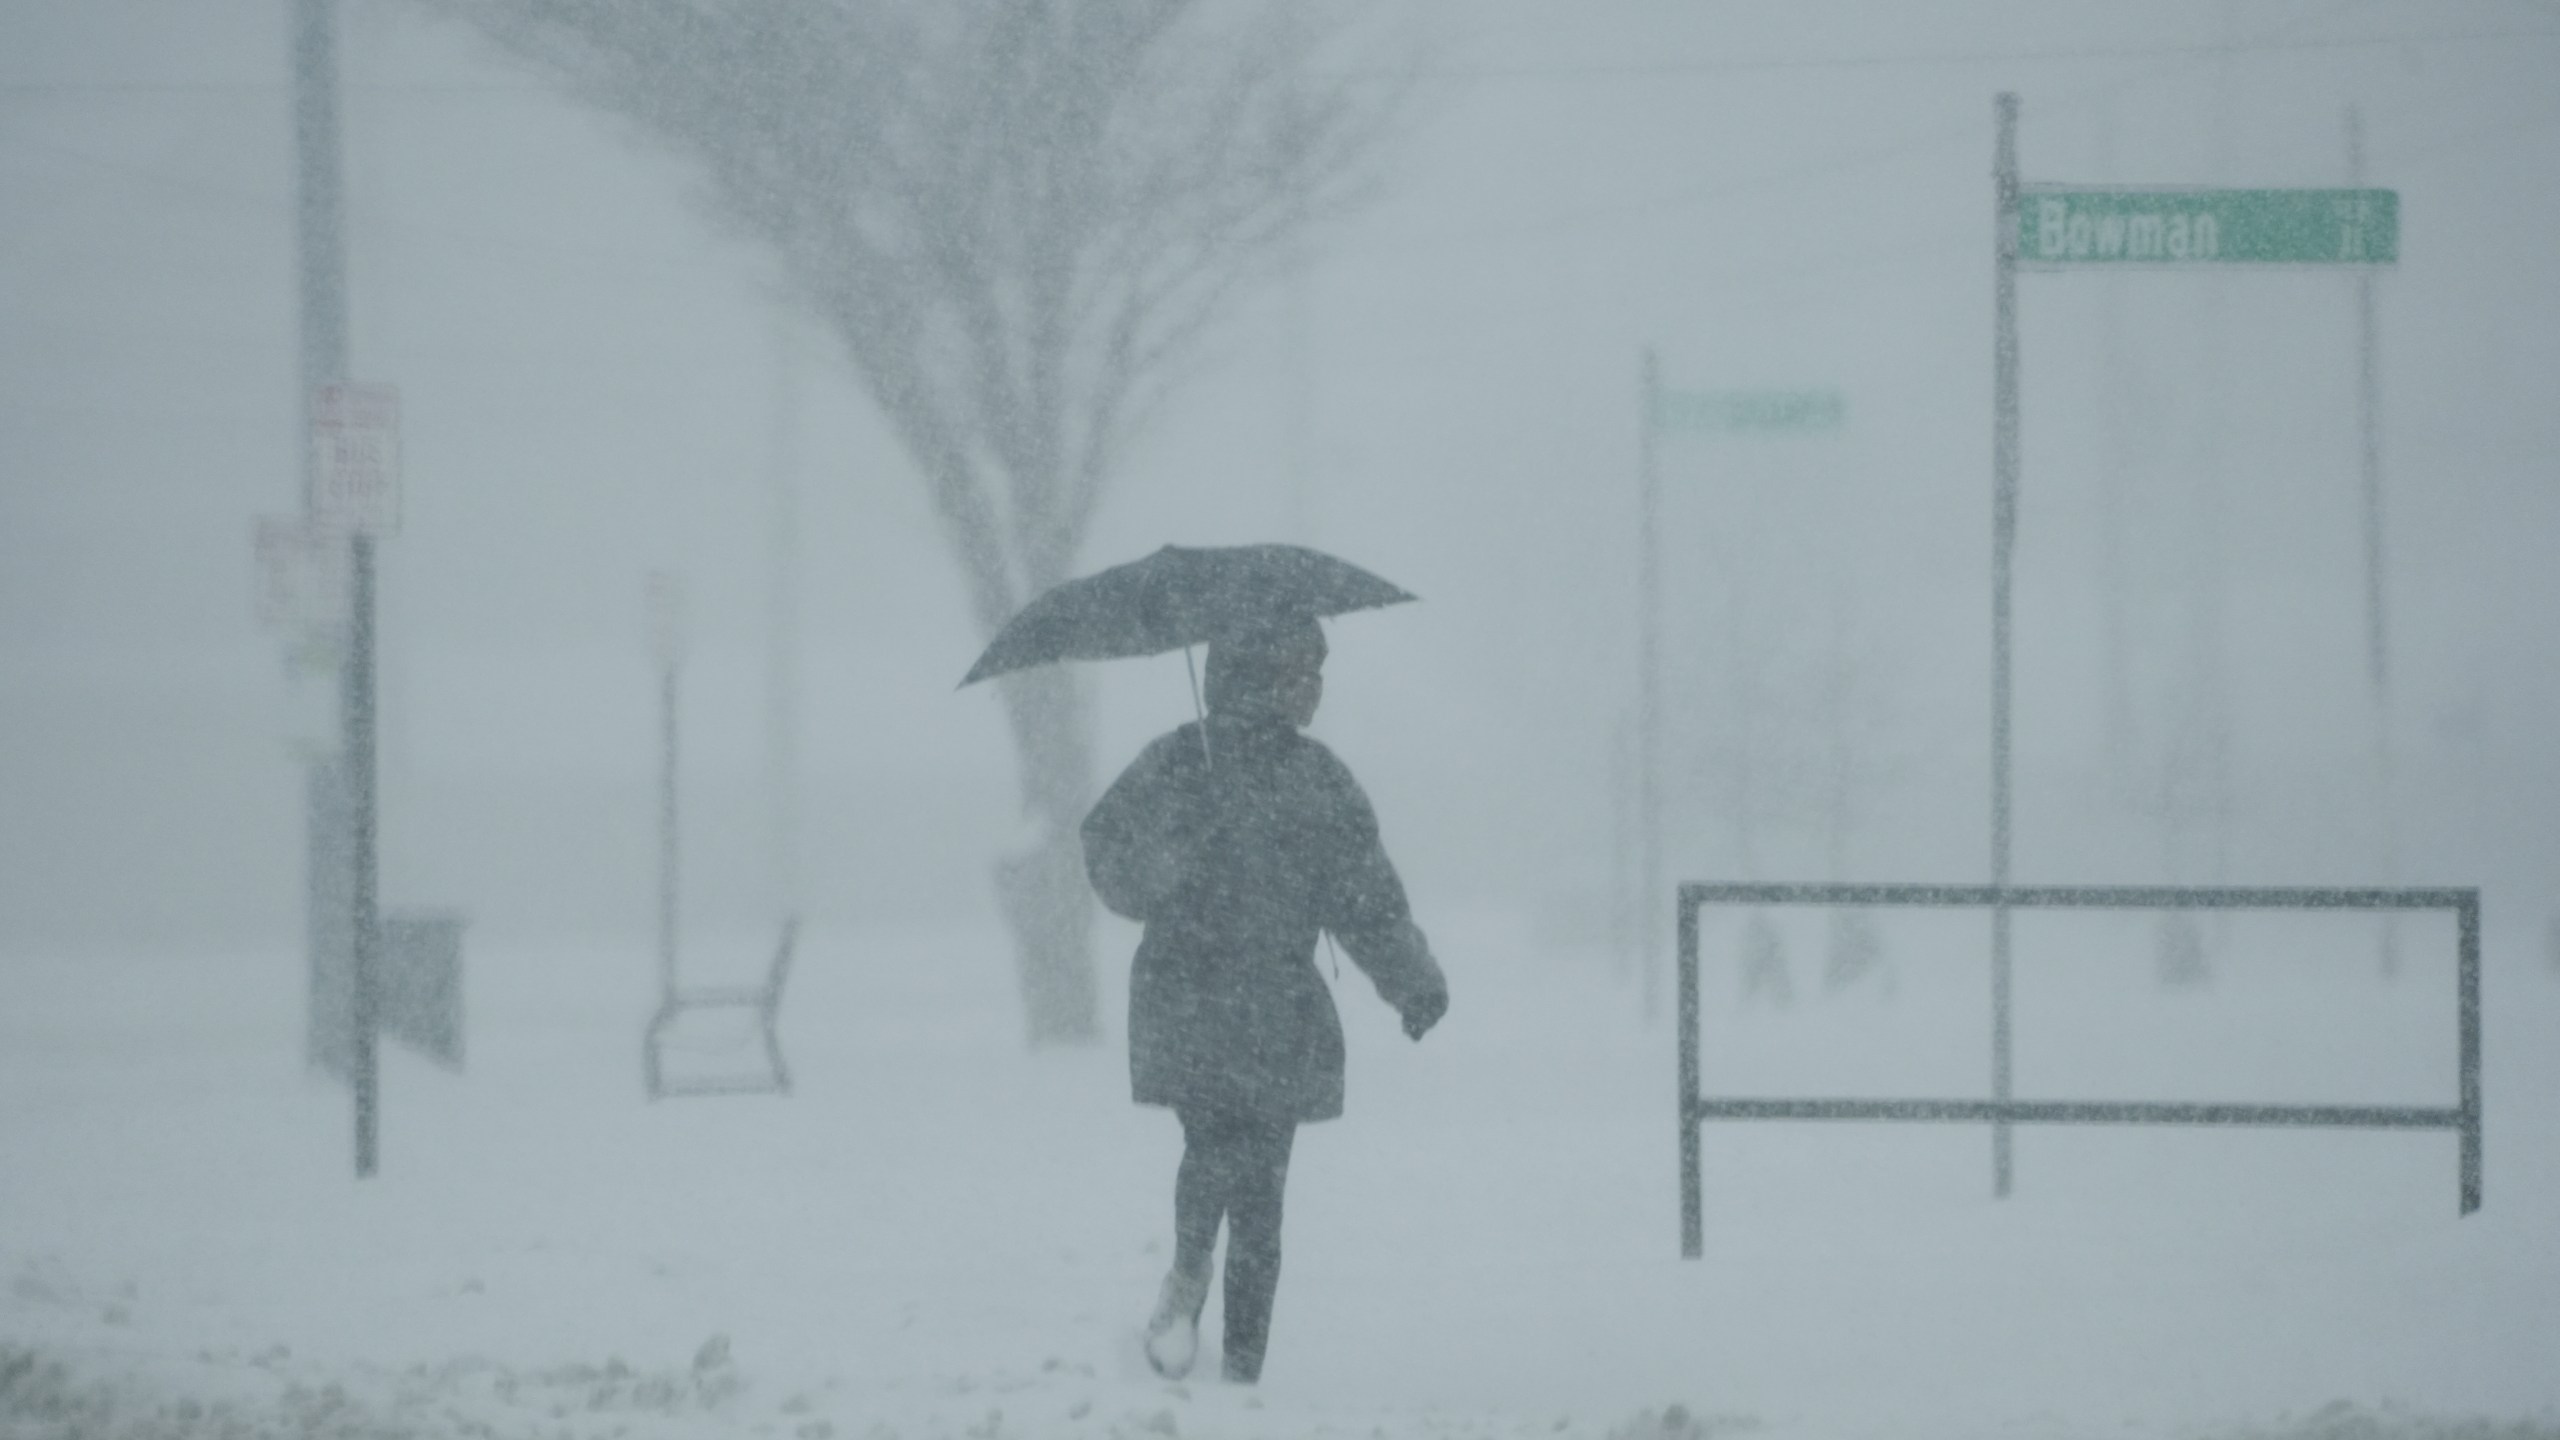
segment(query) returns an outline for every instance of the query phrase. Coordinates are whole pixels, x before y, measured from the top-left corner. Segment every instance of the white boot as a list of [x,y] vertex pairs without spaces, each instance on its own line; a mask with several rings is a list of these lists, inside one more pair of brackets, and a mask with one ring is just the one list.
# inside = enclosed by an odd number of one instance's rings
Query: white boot
[[1167,1273],[1156,1307],[1148,1323],[1143,1348],[1150,1366],[1162,1377],[1173,1380],[1185,1378],[1195,1361],[1198,1349],[1198,1321],[1208,1291],[1208,1276],[1186,1277],[1178,1269]]

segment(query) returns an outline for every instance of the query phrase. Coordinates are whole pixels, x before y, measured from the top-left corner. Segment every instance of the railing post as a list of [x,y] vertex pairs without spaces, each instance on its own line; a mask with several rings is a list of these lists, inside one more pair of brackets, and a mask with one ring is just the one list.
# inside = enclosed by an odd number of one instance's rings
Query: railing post
[[2480,914],[2479,892],[2474,889],[2465,892],[2458,908],[2458,958],[2459,1102],[2462,1123],[2460,1147],[2460,1211],[2466,1216],[2482,1206],[2483,1121],[2481,1075]]
[[[1677,887],[1680,1166],[1684,1258],[1699,1258],[1703,1253],[1701,1128],[1708,1119],[1954,1121],[1989,1124],[1994,1130],[1997,1194],[2009,1193],[2008,1135],[2015,1125],[2045,1123],[2288,1126],[2452,1130],[2459,1136],[2459,1209],[2466,1217],[2483,1206],[2484,1125],[2480,891],[2476,888],[2209,887],[1807,884],[1689,882]],[[1995,963],[1995,1093],[1987,1099],[1876,1100],[1706,1097],[1701,1082],[1699,911],[1710,901],[1721,904],[1976,907],[1992,912],[1995,958],[2007,959],[2011,912],[2018,909],[2294,909],[2308,911],[2453,911],[2458,927],[2457,1021],[2458,1097],[2456,1105],[2340,1106],[2183,1102],[2019,1101],[2010,1093],[2008,965]]]
[[[1992,565],[1992,710],[1991,881],[1997,893],[1992,916],[1992,1086],[1995,1100],[2011,1099],[2011,1061],[2009,914],[2005,892],[2011,881],[2012,557],[2015,543],[2019,482],[2019,358],[2015,290],[2019,227],[2019,179],[2016,148],[2018,96],[2005,92],[1996,97],[1995,200],[1994,475]],[[2011,1129],[2005,1120],[1993,1123],[1994,1195],[2009,1196],[2012,1178]]]
[[1700,1093],[1698,935],[1699,896],[1685,884],[1678,891],[1678,974],[1679,1098],[1682,1251],[1684,1258],[1699,1259],[1703,1250],[1701,1151],[1697,1106]]

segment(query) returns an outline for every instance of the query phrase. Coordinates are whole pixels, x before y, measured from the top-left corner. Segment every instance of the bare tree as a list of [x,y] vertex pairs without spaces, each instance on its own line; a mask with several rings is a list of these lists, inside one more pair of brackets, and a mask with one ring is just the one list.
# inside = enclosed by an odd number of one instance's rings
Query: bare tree
[[[1126,449],[1178,380],[1204,331],[1310,220],[1340,207],[1394,103],[1394,88],[1316,69],[1306,0],[424,0],[459,16],[706,169],[713,209],[774,249],[794,295],[827,323],[922,474],[982,632],[990,633],[1028,598],[1070,574],[1098,501]],[[1052,666],[1001,682],[1033,841],[997,862],[996,887],[1014,937],[1032,1043],[1087,1042],[1099,1035],[1088,894],[1075,835],[1094,788],[1089,705],[1075,676]]]

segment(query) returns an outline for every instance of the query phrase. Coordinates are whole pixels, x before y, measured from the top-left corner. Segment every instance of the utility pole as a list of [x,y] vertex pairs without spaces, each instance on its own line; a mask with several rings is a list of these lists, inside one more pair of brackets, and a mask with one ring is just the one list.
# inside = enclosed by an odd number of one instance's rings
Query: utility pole
[[[297,176],[298,304],[305,434],[318,387],[348,379],[348,331],[335,0],[293,0],[292,48]],[[313,477],[306,463],[304,482],[306,507],[312,500]]]
[[[340,754],[312,761],[306,772],[307,943],[314,980],[345,962],[351,996],[350,1041],[355,1117],[355,1170],[359,1178],[372,1176],[377,1166],[378,1098],[374,974],[378,933],[374,825],[373,553],[371,537],[359,533],[348,539],[352,611],[343,637]],[[336,0],[292,0],[291,49],[297,170],[297,291],[302,384],[303,497],[306,522],[317,512],[317,450],[311,442],[321,393],[348,380],[349,338]],[[314,983],[315,996],[335,988]]]

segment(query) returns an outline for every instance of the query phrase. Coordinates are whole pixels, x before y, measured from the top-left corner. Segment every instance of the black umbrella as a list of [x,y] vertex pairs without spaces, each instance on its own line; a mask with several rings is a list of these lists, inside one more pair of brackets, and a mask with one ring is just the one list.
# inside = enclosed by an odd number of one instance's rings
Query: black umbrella
[[1224,547],[1163,547],[1146,557],[1057,585],[1031,601],[999,630],[961,683],[968,684],[1024,668],[1066,660],[1094,660],[1151,655],[1216,640],[1272,618],[1295,616],[1317,618],[1413,600],[1417,597],[1365,570],[1312,549],[1282,543]]

